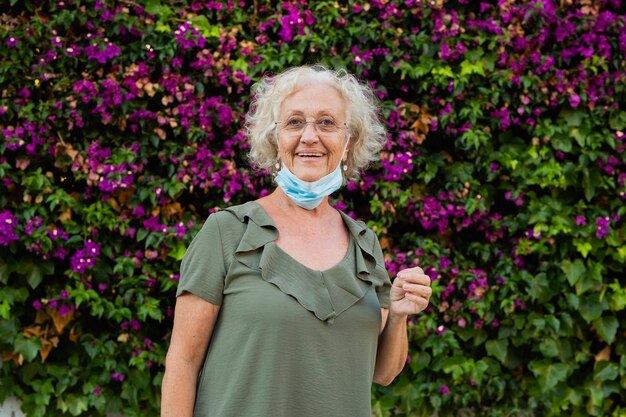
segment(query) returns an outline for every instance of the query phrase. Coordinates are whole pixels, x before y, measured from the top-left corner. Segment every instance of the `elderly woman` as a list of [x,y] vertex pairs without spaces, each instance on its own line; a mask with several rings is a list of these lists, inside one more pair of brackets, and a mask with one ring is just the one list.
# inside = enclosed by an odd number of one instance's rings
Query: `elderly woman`
[[419,267],[399,271],[392,284],[385,269],[382,251],[373,231],[329,205],[328,196],[376,158],[386,137],[371,90],[344,71],[336,72],[317,66],[292,68],[275,77],[263,79],[254,86],[255,98],[247,119],[252,161],[259,167],[273,170],[277,187],[269,196],[212,214],[190,245],[182,262],[171,343],[167,356],[162,393],[162,416],[277,417],[370,417],[371,383],[389,384],[403,368],[408,349],[406,317],[426,309],[431,293],[430,280]]

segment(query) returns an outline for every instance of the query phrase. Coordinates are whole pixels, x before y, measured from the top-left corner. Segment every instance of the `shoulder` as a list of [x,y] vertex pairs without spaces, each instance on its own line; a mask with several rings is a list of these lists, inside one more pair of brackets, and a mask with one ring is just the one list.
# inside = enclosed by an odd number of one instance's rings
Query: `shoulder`
[[373,240],[377,240],[376,234],[361,220],[355,219],[351,217],[347,214],[340,210],[338,210],[342,218],[344,223],[348,228],[351,234],[356,237],[367,240],[369,243]]
[[227,213],[233,218],[242,223],[247,223],[250,219],[261,226],[271,223],[269,217],[261,205],[255,201],[251,201],[240,205],[231,206],[223,209],[216,213],[224,213],[220,216],[226,217],[226,213]]
[[258,217],[257,210],[253,202],[248,202],[243,204],[218,209],[209,215],[206,221],[207,224],[226,229],[247,223],[248,219]]

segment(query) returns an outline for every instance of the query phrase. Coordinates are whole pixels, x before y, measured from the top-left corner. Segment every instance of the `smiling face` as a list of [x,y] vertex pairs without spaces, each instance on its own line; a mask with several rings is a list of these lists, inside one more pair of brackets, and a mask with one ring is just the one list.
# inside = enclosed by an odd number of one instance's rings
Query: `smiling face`
[[[296,91],[285,98],[280,107],[278,131],[279,158],[293,174],[305,181],[316,181],[335,170],[340,163],[346,142],[348,137],[346,133],[346,108],[345,103],[339,92],[333,87],[327,84],[313,83],[300,86]],[[302,122],[318,122],[322,126],[318,127],[313,123],[306,124],[302,133],[295,133],[285,127]],[[324,126],[334,124],[340,128],[336,131],[327,131]],[[343,159],[347,159],[347,149]]]

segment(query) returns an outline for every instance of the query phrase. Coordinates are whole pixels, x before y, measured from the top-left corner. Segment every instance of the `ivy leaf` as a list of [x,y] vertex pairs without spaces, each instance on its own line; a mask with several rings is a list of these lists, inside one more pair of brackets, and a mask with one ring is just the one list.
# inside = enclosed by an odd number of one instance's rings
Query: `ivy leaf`
[[616,379],[619,374],[619,370],[618,366],[614,363],[607,361],[601,361],[596,364],[594,371],[594,380],[602,382]]
[[612,291],[609,297],[609,306],[612,311],[618,311],[623,310],[626,306],[626,290],[621,286],[619,282],[615,281],[615,282],[609,285],[609,287]]
[[23,265],[23,274],[26,275],[27,281],[29,285],[30,285],[32,289],[36,289],[41,282],[43,278],[43,274],[39,267],[34,264],[29,262]]
[[194,27],[195,27],[201,31],[204,37],[208,38],[210,37],[214,37],[218,38],[220,35],[218,27],[210,24],[207,18],[203,15],[192,17],[191,21]]
[[178,261],[182,260],[184,255],[186,251],[186,247],[184,244],[180,244],[176,246],[176,248],[171,251],[168,255],[169,256],[173,258],[177,261]]
[[146,3],[146,7],[145,9],[148,13],[156,16],[160,19],[166,19],[172,15],[173,11],[166,5],[161,4],[161,2],[157,0],[150,0]]
[[555,357],[559,356],[560,351],[559,350],[558,345],[556,341],[552,339],[545,339],[540,343],[539,348],[543,355],[547,357]]
[[566,378],[569,370],[568,366],[562,363],[538,362],[532,362],[529,366],[534,375],[537,377],[539,385],[543,391],[549,390],[555,387],[560,382],[564,381]]
[[586,269],[584,264],[581,259],[576,259],[573,263],[569,260],[564,260],[561,264],[561,268],[566,275],[567,279],[571,286],[574,286],[580,278],[585,273]]
[[575,127],[580,126],[584,118],[586,117],[584,113],[580,111],[570,110],[562,110],[559,116],[565,121],[568,126]]
[[0,340],[3,340],[3,342],[10,342],[15,336],[18,331],[19,327],[17,319],[15,317],[7,319],[0,320]]
[[569,133],[570,133],[570,136],[574,138],[579,145],[581,147],[585,147],[587,139],[587,136],[582,133],[579,128],[572,128]]
[[609,126],[610,126],[612,130],[621,130],[626,129],[626,112],[622,111],[618,112],[620,113],[615,113],[610,115],[609,120]]
[[585,197],[587,201],[591,201],[595,195],[596,191],[596,186],[601,183],[601,176],[597,169],[589,169],[585,168],[582,170],[583,176],[583,186]]
[[79,415],[88,409],[88,399],[82,396],[73,395],[69,394],[66,404],[70,413],[74,416],[78,416]]
[[486,350],[489,355],[494,357],[500,361],[500,362],[504,363],[507,354],[508,346],[508,339],[500,339],[496,340],[491,340],[486,342]]
[[10,272],[10,267],[8,263],[7,263],[2,259],[0,259],[0,283],[5,284],[5,286],[8,282],[8,280]]
[[574,244],[578,252],[586,259],[589,253],[592,249],[593,248],[591,244],[587,241],[579,240],[574,240]]
[[624,262],[622,261],[626,260],[626,245],[618,248],[617,249],[617,255],[619,259],[620,262]]
[[484,76],[485,74],[483,68],[482,61],[478,61],[475,63],[473,63],[467,60],[464,60],[461,64],[461,75],[476,74],[478,74]]
[[36,356],[42,346],[40,341],[37,337],[26,338],[25,339],[23,335],[19,335],[16,339],[14,343],[14,351],[22,354],[27,361],[32,361]]
[[593,321],[593,326],[603,340],[610,344],[612,343],[615,336],[617,332],[618,326],[618,319],[614,316],[610,316],[606,317],[601,317]]
[[413,356],[410,364],[411,369],[416,373],[424,369],[429,365],[431,361],[431,357],[429,353],[425,352],[421,352]]
[[601,317],[606,301],[600,302],[598,298],[598,294],[594,294],[588,297],[581,301],[579,308],[580,313],[584,320],[589,323]]
[[554,138],[551,142],[552,146],[556,149],[565,152],[570,152],[572,149],[572,144],[571,139],[566,137],[560,136]]

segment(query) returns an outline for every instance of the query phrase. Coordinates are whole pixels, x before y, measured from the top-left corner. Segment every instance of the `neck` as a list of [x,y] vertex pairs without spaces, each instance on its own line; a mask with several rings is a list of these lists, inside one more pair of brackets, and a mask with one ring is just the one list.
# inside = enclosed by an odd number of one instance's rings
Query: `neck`
[[321,217],[326,215],[333,210],[328,201],[329,197],[327,195],[319,205],[311,210],[304,209],[292,201],[283,191],[280,187],[276,187],[276,188],[269,197],[273,200],[275,206],[291,214],[299,216]]

